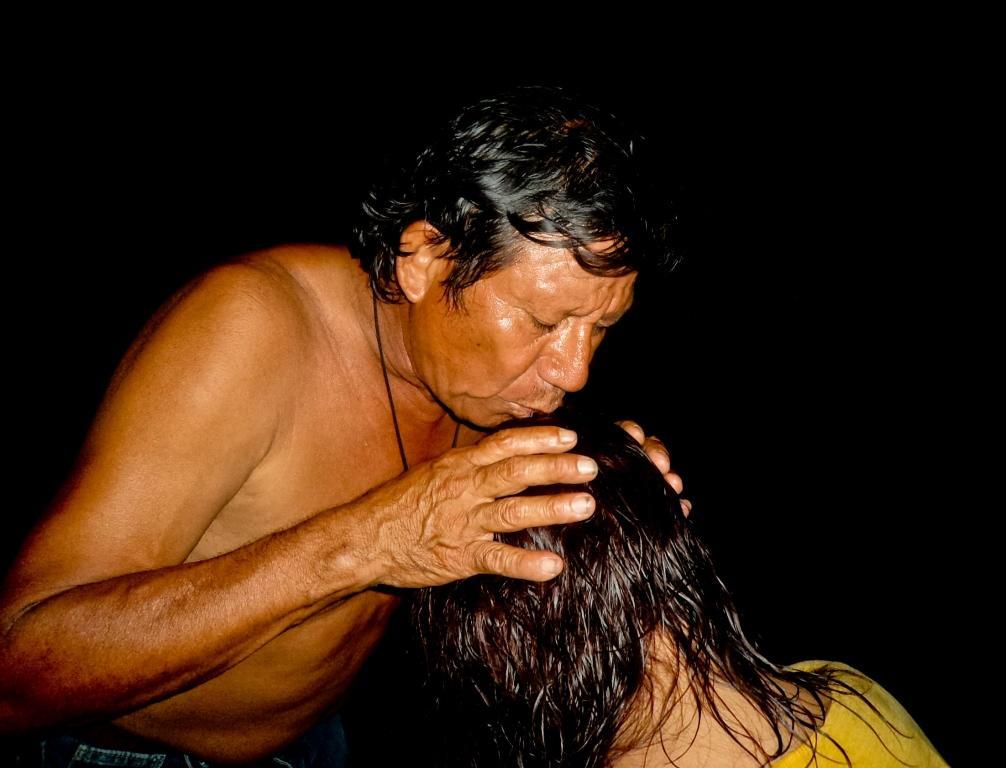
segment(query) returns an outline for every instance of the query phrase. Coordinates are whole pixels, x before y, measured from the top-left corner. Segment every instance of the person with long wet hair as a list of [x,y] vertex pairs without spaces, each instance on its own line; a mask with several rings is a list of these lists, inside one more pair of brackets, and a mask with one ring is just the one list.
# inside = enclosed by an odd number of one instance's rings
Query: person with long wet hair
[[693,525],[680,511],[678,498],[633,439],[615,424],[564,408],[531,422],[558,425],[577,432],[576,452],[594,458],[600,470],[586,488],[595,498],[595,513],[584,522],[497,534],[496,539],[513,545],[556,552],[566,561],[564,571],[554,581],[533,583],[486,575],[418,592],[412,615],[428,665],[430,690],[443,731],[443,757],[445,764],[479,766],[616,766],[689,766],[802,768],[813,764],[877,768],[912,765],[921,768],[947,765],[905,709],[881,685],[849,665],[812,660],[783,667],[771,662],[746,638],[731,599]]

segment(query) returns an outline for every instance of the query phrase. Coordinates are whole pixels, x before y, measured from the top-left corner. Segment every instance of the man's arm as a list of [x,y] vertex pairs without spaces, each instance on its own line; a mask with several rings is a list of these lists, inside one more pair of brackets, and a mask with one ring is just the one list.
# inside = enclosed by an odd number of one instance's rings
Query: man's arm
[[0,732],[105,718],[141,707],[194,686],[227,670],[288,628],[352,594],[375,585],[423,586],[486,572],[544,581],[561,568],[554,555],[494,543],[492,532],[581,520],[593,507],[574,507],[575,493],[517,498],[511,496],[532,485],[584,482],[595,470],[582,471],[555,427],[498,432],[477,445],[450,451],[342,506],[332,508],[229,553],[198,562],[184,562],[211,522],[267,453],[287,407],[297,395],[305,328],[275,279],[249,266],[233,265],[215,270],[154,321],[125,357],[108,390],[75,469],[50,511],[24,545],[0,596]]
[[279,279],[248,265],[221,266],[191,285],[140,335],[117,369],[72,474],[47,515],[26,542],[8,578],[0,603],[0,730],[48,724],[81,715],[100,716],[129,710],[192,686],[229,668],[305,616],[358,589],[351,567],[343,584],[331,584],[320,606],[311,590],[311,560],[345,521],[335,521],[323,538],[311,527],[277,533],[227,555],[196,563],[182,564],[211,522],[267,453],[280,422],[282,409],[296,387],[303,326]]

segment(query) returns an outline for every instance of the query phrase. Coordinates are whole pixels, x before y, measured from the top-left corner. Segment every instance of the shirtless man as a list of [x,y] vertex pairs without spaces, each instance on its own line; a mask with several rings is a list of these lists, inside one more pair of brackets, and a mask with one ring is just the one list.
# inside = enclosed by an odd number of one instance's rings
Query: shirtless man
[[[582,494],[509,498],[532,485],[584,482],[595,472],[571,451],[576,439],[550,426],[510,430],[484,437],[479,430],[518,416],[552,410],[586,383],[588,366],[606,328],[627,312],[641,266],[627,236],[596,237],[575,249],[551,241],[579,233],[575,200],[551,220],[526,202],[526,174],[506,182],[482,167],[481,188],[451,200],[470,216],[473,196],[485,214],[507,182],[514,189],[498,218],[507,227],[489,250],[461,259],[455,246],[487,223],[438,213],[435,224],[408,211],[381,226],[398,235],[395,248],[368,247],[367,226],[359,227],[357,249],[371,276],[342,247],[288,246],[255,253],[215,268],[183,288],[148,322],[114,374],[74,469],[49,511],[25,542],[0,595],[0,733],[85,724],[100,738],[161,745],[211,761],[242,762],[263,759],[297,738],[333,711],[383,630],[398,598],[372,588],[436,585],[484,572],[531,580],[551,579],[563,565],[552,553],[525,551],[493,542],[493,532],[578,520],[592,512],[593,500]],[[462,113],[448,133],[454,147],[498,149],[512,137],[560,157],[532,131],[541,123],[561,128],[546,140],[574,148],[595,117],[551,90],[511,93],[504,119],[477,106]],[[665,448],[626,423],[678,490]],[[486,131],[478,144],[465,144],[484,126],[503,125],[509,133]],[[442,200],[427,189],[423,200],[433,214]],[[606,259],[607,273],[585,270],[585,263]],[[455,293],[449,281],[474,268]],[[597,156],[611,161],[615,148],[601,145]],[[485,267],[486,252],[503,260]],[[366,213],[376,222],[373,196]]]

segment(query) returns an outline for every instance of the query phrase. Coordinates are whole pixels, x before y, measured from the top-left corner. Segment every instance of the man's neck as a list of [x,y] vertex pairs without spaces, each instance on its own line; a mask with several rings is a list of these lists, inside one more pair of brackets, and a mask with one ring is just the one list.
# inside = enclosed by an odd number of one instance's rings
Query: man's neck
[[378,365],[384,364],[392,390],[397,415],[400,421],[421,424],[434,427],[450,416],[433,396],[417,374],[410,355],[406,332],[409,321],[409,305],[407,301],[395,304],[376,300],[381,345],[378,345],[374,313],[374,300],[368,285],[366,293],[360,296],[356,313],[361,333],[370,352]]

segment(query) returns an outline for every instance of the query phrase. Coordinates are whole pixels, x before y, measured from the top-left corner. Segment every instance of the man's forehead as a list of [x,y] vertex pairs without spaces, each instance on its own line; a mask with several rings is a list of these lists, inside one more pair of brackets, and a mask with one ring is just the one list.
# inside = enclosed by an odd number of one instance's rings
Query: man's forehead
[[[538,255],[545,257],[555,254],[566,254],[572,257],[572,250],[568,248],[563,248],[556,245],[548,245],[526,237],[518,236],[510,243],[510,249],[518,255],[527,257]],[[583,247],[594,253],[600,254],[613,249],[618,245],[619,241],[614,238],[607,238],[593,241]],[[557,242],[568,241],[566,237],[558,233],[546,233],[536,233],[536,240]]]
[[[515,299],[541,301],[563,306],[567,310],[580,309],[591,312],[611,304],[621,305],[630,303],[636,272],[616,277],[595,275],[588,272],[579,264],[571,250],[546,246],[526,241],[515,247],[516,259],[496,274],[498,286]],[[590,244],[590,251],[601,252],[613,245],[610,240]]]

